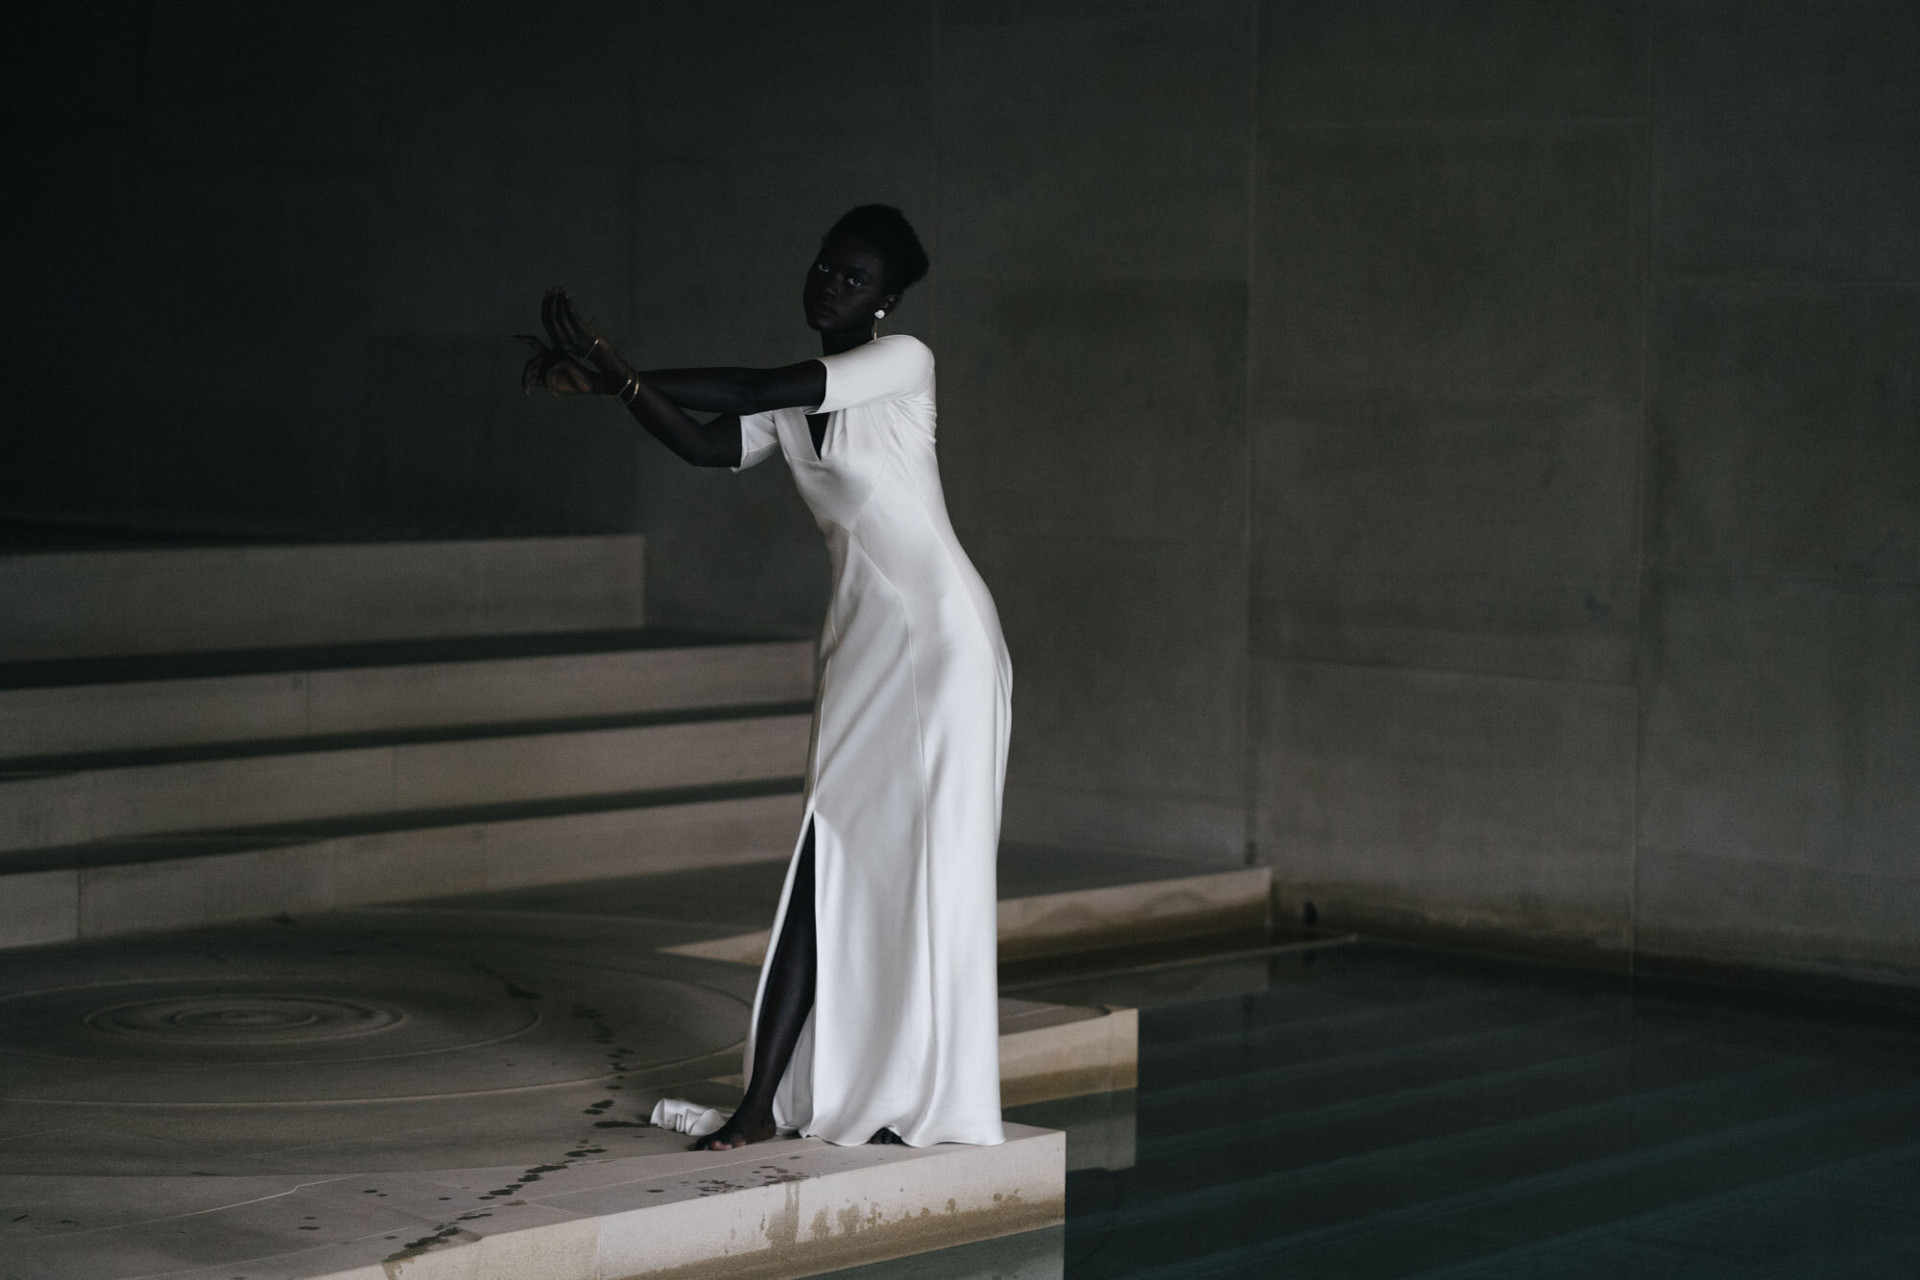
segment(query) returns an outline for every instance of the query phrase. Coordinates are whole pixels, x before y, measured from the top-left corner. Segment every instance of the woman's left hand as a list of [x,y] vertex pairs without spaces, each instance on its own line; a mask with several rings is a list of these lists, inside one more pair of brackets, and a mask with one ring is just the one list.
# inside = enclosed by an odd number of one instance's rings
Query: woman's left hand
[[591,324],[580,317],[565,288],[549,288],[543,298],[542,317],[548,336],[547,344],[529,335],[516,335],[516,339],[534,347],[535,353],[523,372],[523,392],[539,385],[555,395],[612,394],[616,380],[594,366],[611,355],[610,349]]
[[514,340],[532,347],[535,353],[523,368],[522,379],[523,394],[537,388],[544,389],[553,395],[580,395],[611,394],[613,389],[609,378],[571,358],[563,351],[550,347],[534,335],[513,335]]
[[607,351],[607,346],[592,324],[580,317],[567,290],[562,287],[552,287],[543,296],[542,316],[551,346],[569,355],[578,362],[590,363]]

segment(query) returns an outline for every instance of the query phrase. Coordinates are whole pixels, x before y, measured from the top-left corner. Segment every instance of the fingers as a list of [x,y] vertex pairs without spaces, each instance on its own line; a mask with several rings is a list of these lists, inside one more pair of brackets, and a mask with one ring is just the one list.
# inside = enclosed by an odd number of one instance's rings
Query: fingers
[[564,339],[557,326],[556,311],[560,291],[558,287],[552,287],[547,290],[542,299],[542,321],[552,345],[564,349]]
[[534,386],[549,386],[551,373],[557,353],[534,335],[516,334],[510,336],[510,340],[527,345],[535,352],[522,368],[521,383],[523,394],[529,393]]
[[577,353],[575,359],[584,359],[593,348],[593,343],[598,335],[593,324],[581,317],[569,293],[563,288],[560,292],[559,314],[565,331],[571,340],[570,351]]
[[564,288],[558,291],[555,308],[557,331],[565,339],[564,346],[570,353],[581,349],[584,344],[580,334],[579,319],[569,295]]
[[537,388],[552,389],[555,362],[554,353],[544,350],[528,361],[523,369],[522,378],[523,394]]
[[552,394],[591,394],[597,385],[596,373],[585,363],[590,353],[597,353],[594,344],[596,335],[591,324],[582,320],[565,287],[556,286],[546,290],[542,300],[542,322],[549,341],[544,343],[535,335],[515,334],[512,339],[532,347],[535,353],[522,370],[522,393],[541,386]]
[[510,340],[530,346],[535,352],[523,368],[521,379],[523,395],[530,391],[535,368],[548,353],[550,349],[547,344],[532,335],[516,334],[510,336]]
[[523,394],[539,387],[554,396],[578,396],[604,393],[604,381],[596,372],[571,360],[564,353],[548,350],[527,362],[521,375]]
[[542,302],[542,320],[552,347],[558,352],[576,361],[585,360],[597,335],[595,326],[581,318],[569,292],[562,286],[553,286],[545,292]]

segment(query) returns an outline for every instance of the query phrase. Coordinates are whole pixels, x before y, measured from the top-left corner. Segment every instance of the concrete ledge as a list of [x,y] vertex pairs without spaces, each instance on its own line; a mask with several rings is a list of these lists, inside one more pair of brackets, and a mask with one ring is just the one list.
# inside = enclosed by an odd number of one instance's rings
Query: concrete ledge
[[[474,1236],[389,1255],[374,1266],[322,1273],[329,1280],[523,1280],[535,1274],[545,1280],[706,1280],[782,1280],[1051,1226],[1065,1221],[1065,1139],[1061,1133],[1010,1126],[1009,1141],[996,1148],[949,1146],[919,1149],[837,1148],[811,1141],[733,1153],[731,1161],[697,1161],[698,1167],[585,1191],[557,1194],[527,1204],[578,1217],[470,1232]],[[659,1198],[641,1208],[625,1208],[656,1192]],[[684,1155],[669,1158],[683,1165],[697,1162]]]
[[1207,934],[1262,930],[1268,923],[1271,871],[1264,866],[1239,870],[1086,889],[1001,901],[999,915],[1002,960],[1013,960]]
[[75,868],[12,875],[0,880],[0,947],[37,945],[71,940],[79,937],[80,873]]
[[[1094,1008],[1001,998],[999,1002],[999,1059],[1003,1107],[1016,1107],[1087,1096],[1123,1093],[1138,1087],[1138,1015],[1135,1009],[1115,1007]],[[728,1091],[726,1098],[702,1101],[729,1111],[736,1105],[745,1081],[742,1074],[715,1077],[711,1083]]]
[[1118,1093],[1136,1089],[1138,1079],[1138,1013],[1135,1009],[1110,1007],[1098,1010],[1001,999],[1000,1062],[1003,1106],[1011,1107],[1088,1095]]
[[788,714],[261,754],[19,777],[0,782],[0,851],[59,847],[170,832],[189,832],[490,803],[551,799],[796,776],[804,767],[811,720],[807,714]]
[[802,811],[797,793],[362,834],[191,857],[0,876],[0,947],[19,947],[84,938],[100,938],[465,892],[604,879],[625,875],[787,857]]
[[1137,1159],[1137,1093],[1132,1090],[1078,1095],[1010,1108],[1007,1118],[1044,1128],[1062,1131],[1066,1136],[1068,1173],[1089,1169],[1119,1171],[1134,1167]]
[[[1057,893],[1003,899],[998,903],[999,958],[1003,962],[1203,935],[1264,929],[1269,919],[1271,869],[1256,868],[1071,890]],[[771,936],[769,929],[666,948],[676,954],[743,964],[760,964]]]
[[[537,1186],[517,1186],[525,1170],[505,1168],[299,1178],[181,1178],[165,1221],[16,1244],[9,1261],[32,1275],[136,1276],[160,1264],[177,1280],[456,1280],[781,1280],[1048,1227],[1064,1222],[1065,1136],[1057,1132],[1012,1124],[1001,1147],[836,1147],[814,1140],[781,1141],[727,1153],[686,1153],[682,1137],[661,1134],[656,1153],[551,1170]],[[44,1203],[112,1194],[107,1178],[0,1177],[0,1196]],[[324,1221],[352,1238],[322,1244],[293,1234],[301,1220]],[[193,1213],[193,1246],[157,1238],[177,1232],[180,1213]],[[502,1184],[517,1185],[511,1199],[477,1200]],[[181,1269],[182,1254],[222,1260]]]
[[335,735],[806,701],[813,695],[813,645],[804,640],[650,648],[513,658],[284,671],[0,690],[0,759]]
[[1310,919],[1322,928],[1446,948],[1494,952],[1606,972],[1626,972],[1632,964],[1628,933],[1619,921],[1486,908],[1468,913],[1454,904],[1422,903],[1387,893],[1369,894],[1353,886],[1284,882],[1275,888],[1275,916],[1292,922]]
[[217,650],[446,636],[642,627],[643,539],[636,535],[435,542],[142,550],[0,556],[0,661]]

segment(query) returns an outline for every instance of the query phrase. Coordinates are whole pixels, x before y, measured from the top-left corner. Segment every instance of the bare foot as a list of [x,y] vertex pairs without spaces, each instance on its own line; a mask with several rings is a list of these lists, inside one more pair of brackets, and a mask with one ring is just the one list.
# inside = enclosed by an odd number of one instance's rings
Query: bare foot
[[892,1145],[905,1145],[903,1139],[889,1127],[883,1127],[877,1130],[869,1140],[869,1144]]
[[758,1117],[747,1116],[742,1112],[736,1112],[720,1129],[699,1138],[691,1145],[690,1150],[728,1150],[771,1139],[776,1135],[775,1122],[770,1114]]

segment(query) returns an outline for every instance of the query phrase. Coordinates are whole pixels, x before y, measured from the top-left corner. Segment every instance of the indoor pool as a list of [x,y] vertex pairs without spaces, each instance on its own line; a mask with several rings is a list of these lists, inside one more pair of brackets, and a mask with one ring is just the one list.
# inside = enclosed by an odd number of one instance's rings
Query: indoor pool
[[1587,972],[1366,942],[1024,989],[1019,994],[1082,1003],[1136,1004],[1142,1009],[1139,1092],[1020,1109],[1013,1118],[1070,1129],[1066,1228],[844,1272],[862,1277],[1182,1278],[1224,1276],[1327,1278],[1899,1277],[1920,1277],[1920,1017],[1913,1009]]

